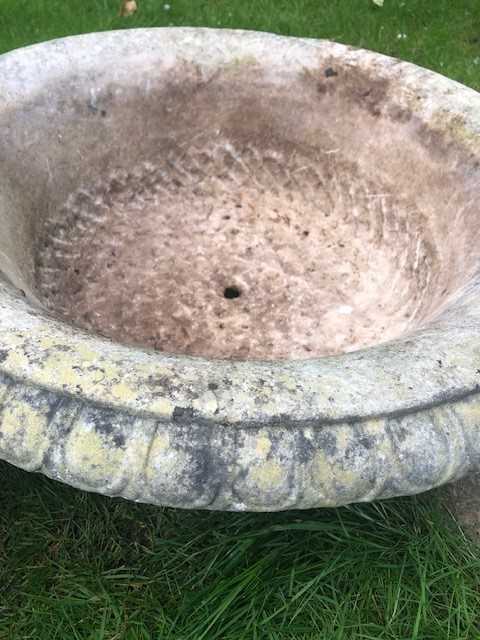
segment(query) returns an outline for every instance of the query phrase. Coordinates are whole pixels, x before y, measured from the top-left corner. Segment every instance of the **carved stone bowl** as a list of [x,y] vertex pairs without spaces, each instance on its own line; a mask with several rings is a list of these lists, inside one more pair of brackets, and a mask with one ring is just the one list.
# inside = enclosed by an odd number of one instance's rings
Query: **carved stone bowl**
[[288,38],[262,33],[192,28],[133,30],[68,38],[14,51],[0,59],[0,457],[19,467],[44,474],[83,489],[161,505],[230,510],[275,510],[337,505],[425,491],[480,467],[480,96],[472,90],[412,64],[331,42]]

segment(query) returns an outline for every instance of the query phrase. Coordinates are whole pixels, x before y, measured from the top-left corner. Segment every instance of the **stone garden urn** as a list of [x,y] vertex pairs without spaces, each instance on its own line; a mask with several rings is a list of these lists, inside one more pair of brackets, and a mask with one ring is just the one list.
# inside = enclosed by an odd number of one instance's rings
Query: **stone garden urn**
[[89,491],[174,507],[261,511],[330,506],[422,492],[480,468],[480,95],[455,82],[408,63],[335,43],[240,31],[172,28],[122,31],[67,38],[11,52],[0,58],[0,459]]

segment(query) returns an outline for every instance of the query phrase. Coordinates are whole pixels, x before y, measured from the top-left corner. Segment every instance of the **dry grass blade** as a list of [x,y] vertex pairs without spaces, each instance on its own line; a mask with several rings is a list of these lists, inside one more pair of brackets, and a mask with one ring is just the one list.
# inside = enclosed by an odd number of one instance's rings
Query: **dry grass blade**
[[138,8],[137,5],[136,0],[123,0],[122,3],[119,14],[122,17],[126,17],[131,15],[136,12]]

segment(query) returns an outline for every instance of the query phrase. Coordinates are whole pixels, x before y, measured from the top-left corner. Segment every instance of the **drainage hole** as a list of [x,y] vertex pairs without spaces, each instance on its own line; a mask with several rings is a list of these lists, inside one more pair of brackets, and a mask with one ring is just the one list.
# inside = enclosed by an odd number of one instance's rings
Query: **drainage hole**
[[224,297],[227,299],[234,299],[240,297],[241,293],[240,289],[238,287],[234,286],[229,286],[224,289]]

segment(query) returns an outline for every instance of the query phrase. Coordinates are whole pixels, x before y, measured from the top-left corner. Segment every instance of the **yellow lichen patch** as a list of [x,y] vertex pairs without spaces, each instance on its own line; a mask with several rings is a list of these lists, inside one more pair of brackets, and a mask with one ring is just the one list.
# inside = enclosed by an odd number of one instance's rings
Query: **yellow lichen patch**
[[[154,438],[150,449],[150,453],[145,470],[145,474],[148,480],[152,480],[158,475],[164,475],[170,471],[175,461],[175,457],[174,452],[170,450],[170,438],[168,432],[158,432]],[[171,453],[174,455],[169,455]]]
[[218,407],[218,403],[216,397],[213,392],[209,391],[193,401],[193,407],[197,410],[209,415],[213,415]]
[[256,441],[256,448],[255,448],[257,456],[264,458],[266,458],[271,449],[271,443],[270,439],[266,436],[259,436]]
[[105,374],[100,370],[95,370],[93,371],[88,373],[88,377],[94,385],[95,384],[102,382],[105,378]]
[[336,484],[347,486],[354,482],[357,477],[356,473],[349,469],[344,469],[341,465],[329,460],[324,452],[320,451],[315,456],[311,465],[311,477],[312,483],[324,496],[334,496],[336,491]]
[[[274,401],[270,401],[272,402],[266,402],[262,407],[262,411],[266,414],[274,414],[277,409],[278,404]],[[271,391],[269,395],[269,397],[273,395]]]
[[239,56],[228,62],[224,66],[224,70],[235,70],[241,68],[245,66],[258,65],[258,60],[255,56],[251,55],[242,55],[244,56]]
[[342,426],[335,430],[336,442],[338,449],[342,451],[342,452],[346,450],[351,441],[352,435],[351,429],[347,427]]
[[148,358],[148,360],[137,363],[138,370],[140,373],[139,375],[145,376],[147,378],[151,377],[153,373],[155,377],[160,378],[164,377],[169,378],[175,370],[174,367],[167,366],[163,366],[152,360]]
[[372,436],[374,440],[375,457],[378,459],[382,458],[389,461],[389,465],[393,466],[395,459],[396,459],[392,452],[392,446],[390,437],[387,434],[385,427],[385,418],[375,418],[367,421],[363,424],[363,430],[366,436]]
[[469,426],[476,426],[480,427],[480,403],[473,401],[471,402],[461,402],[454,405],[454,409],[459,418]]
[[57,379],[61,385],[74,386],[78,382],[78,377],[76,373],[71,366],[62,364],[56,368],[56,375]]
[[38,343],[41,349],[49,349],[55,346],[56,344],[52,337],[47,335],[41,338]]
[[168,433],[164,432],[156,433],[156,436],[152,445],[152,453],[156,452],[157,453],[165,451],[169,447],[170,443],[170,437]]
[[0,403],[3,404],[5,399],[8,395],[9,391],[9,385],[4,383],[0,383]]
[[96,352],[90,349],[86,346],[82,344],[74,345],[77,352],[81,357],[83,361],[91,362],[95,362],[99,360],[99,354]]
[[24,352],[20,349],[9,352],[7,359],[5,361],[5,368],[12,371],[13,373],[17,373],[23,372],[27,370],[29,366],[29,362],[27,357]]
[[104,372],[106,381],[109,381],[120,378],[122,374],[122,372],[120,368],[114,364],[103,361],[101,363],[101,367]]
[[382,418],[375,418],[365,421],[363,424],[363,428],[366,434],[372,435],[376,435],[380,436],[384,433],[385,429],[385,420]]
[[20,346],[24,344],[24,338],[20,335],[13,334],[8,332],[3,332],[3,330],[0,334],[0,341],[3,347],[8,347],[12,348]]
[[61,352],[51,354],[45,361],[46,368],[50,382],[55,381],[62,387],[62,390],[67,389],[75,394],[79,391],[85,394],[94,396],[99,390],[99,386],[104,380],[106,376],[104,370],[94,369],[92,371],[86,370],[81,371],[74,369],[74,363],[66,360]]
[[147,434],[143,433],[142,435],[137,434],[134,438],[128,440],[128,444],[125,450],[125,463],[128,469],[129,483],[135,485],[143,469],[149,450],[150,440]]
[[164,397],[165,398],[157,398],[149,404],[149,410],[157,415],[164,417],[170,417],[173,413],[175,404],[169,399]]
[[263,491],[270,491],[276,489],[279,485],[283,483],[285,474],[280,465],[273,461],[267,461],[262,464],[256,466],[250,471],[249,475],[252,481]]
[[278,379],[281,383],[285,389],[286,389],[290,391],[295,391],[297,388],[297,383],[295,378],[286,374],[281,374],[283,375],[279,375]]
[[47,434],[47,427],[48,421],[46,415],[47,407],[43,409],[37,409],[29,405],[26,400],[16,399],[10,401],[5,407],[1,417],[0,432],[3,436],[1,440],[1,447],[4,454],[10,461],[22,463],[28,462],[28,468],[37,468],[41,463],[44,454],[49,445]]
[[176,480],[188,468],[188,461],[187,456],[183,451],[179,450],[172,446],[169,434],[165,432],[158,432],[154,438],[145,470],[146,479],[154,484],[158,488],[159,486],[167,488],[174,487]]
[[314,458],[311,465],[311,474],[314,485],[324,493],[328,494],[332,489],[335,478],[335,473],[326,455],[321,451],[319,451]]
[[65,447],[65,453],[69,469],[74,475],[78,475],[82,481],[85,477],[90,481],[96,482],[101,481],[111,481],[118,477],[125,454],[123,450],[116,447],[108,438],[89,428],[78,427],[69,437]]
[[[142,409],[156,414],[162,417],[171,417],[175,404],[167,398],[149,398],[148,387],[142,386],[142,380],[151,376],[152,368],[145,365],[135,368],[131,384],[121,381],[124,374],[121,366],[103,357],[101,353],[91,349],[86,345],[67,342],[60,337],[50,336],[45,330],[36,344],[48,353],[36,366],[31,365],[20,343],[12,336],[7,336],[3,346],[11,349],[3,364],[3,369],[13,375],[28,375],[32,383],[51,388],[59,388],[62,392],[67,391],[76,395],[81,394],[88,396],[92,400],[113,404],[126,405],[134,409],[137,402],[142,397]],[[216,397],[212,394],[202,398],[200,403],[204,411],[214,414],[217,407]],[[155,373],[159,375],[166,375],[171,373],[169,369],[156,366]],[[57,350],[63,344],[70,344],[72,351]]]
[[[333,376],[325,374],[315,379],[310,380],[308,386],[308,391],[314,396],[316,405],[319,411],[330,414],[335,413],[335,407],[341,406],[345,400],[345,398],[340,389],[339,380]],[[331,397],[336,401],[333,403],[327,399]]]
[[119,383],[112,386],[111,391],[112,396],[117,399],[123,401],[127,402],[135,400],[137,397],[137,395],[133,389],[124,383]]

